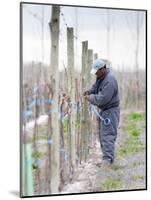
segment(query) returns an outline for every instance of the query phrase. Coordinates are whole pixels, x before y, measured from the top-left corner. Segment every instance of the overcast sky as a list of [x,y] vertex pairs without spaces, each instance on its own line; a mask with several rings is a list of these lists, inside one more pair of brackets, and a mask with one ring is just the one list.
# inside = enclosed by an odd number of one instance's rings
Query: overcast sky
[[[75,67],[80,69],[81,65],[81,51],[82,47],[81,42],[87,40],[89,49],[93,49],[94,53],[98,53],[100,58],[107,58],[107,9],[93,8],[73,7],[65,6],[61,6],[61,13],[63,14],[60,18],[60,46],[59,67],[61,70],[64,62],[66,67],[66,25],[74,28],[74,35],[78,37],[78,40],[75,39]],[[137,11],[123,10],[117,10],[109,9],[110,33],[110,41],[109,45],[110,59],[113,68],[126,68],[133,69],[135,65],[136,37],[137,23]],[[43,49],[44,53],[44,63],[50,64],[50,43],[51,45],[49,28],[48,24],[51,19],[51,6],[45,5],[28,4],[24,4],[23,9],[23,58],[24,62],[29,62],[33,61],[40,62],[42,61],[42,13],[44,10],[44,15],[43,19],[44,23],[44,39],[43,43],[44,47]],[[139,10],[139,25],[140,29],[139,52],[139,68],[145,68],[145,12]]]

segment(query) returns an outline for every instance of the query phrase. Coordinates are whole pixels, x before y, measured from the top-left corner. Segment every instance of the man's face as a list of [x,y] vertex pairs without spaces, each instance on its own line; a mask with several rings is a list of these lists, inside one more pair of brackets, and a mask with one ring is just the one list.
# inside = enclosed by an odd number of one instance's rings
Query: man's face
[[105,71],[105,68],[104,67],[100,69],[96,72],[96,76],[99,78],[100,78],[104,75]]

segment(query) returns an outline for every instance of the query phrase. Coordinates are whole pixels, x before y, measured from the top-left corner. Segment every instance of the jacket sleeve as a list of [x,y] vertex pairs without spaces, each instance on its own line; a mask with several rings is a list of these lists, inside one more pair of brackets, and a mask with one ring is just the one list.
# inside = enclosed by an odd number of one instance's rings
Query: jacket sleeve
[[91,86],[93,87],[89,90],[88,91],[88,95],[95,94],[96,82]]
[[108,81],[108,83],[107,81],[101,91],[98,92],[98,94],[93,94],[89,95],[89,100],[91,104],[101,107],[107,104],[112,99],[114,92],[114,88],[113,83]]

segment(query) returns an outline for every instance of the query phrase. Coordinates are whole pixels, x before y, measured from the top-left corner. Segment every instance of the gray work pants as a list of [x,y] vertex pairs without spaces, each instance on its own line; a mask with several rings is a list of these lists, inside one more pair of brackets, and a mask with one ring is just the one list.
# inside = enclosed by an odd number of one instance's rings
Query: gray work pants
[[117,108],[111,108],[107,110],[103,111],[100,112],[100,114],[105,120],[105,118],[109,118],[111,121],[110,125],[104,125],[103,120],[102,122],[99,118],[99,135],[100,143],[103,155],[103,160],[106,160],[112,163],[113,163],[114,159],[115,142],[116,140],[117,134],[117,130],[119,123],[120,114],[120,110],[119,107],[115,107]]

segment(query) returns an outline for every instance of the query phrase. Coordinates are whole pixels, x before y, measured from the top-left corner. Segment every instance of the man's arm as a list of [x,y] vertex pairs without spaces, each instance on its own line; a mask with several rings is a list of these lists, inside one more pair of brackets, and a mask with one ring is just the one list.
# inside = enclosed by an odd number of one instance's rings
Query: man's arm
[[91,104],[101,107],[107,104],[111,100],[114,93],[114,88],[113,83],[109,82],[106,82],[106,83],[101,91],[100,90],[98,94],[92,94],[88,96],[88,100]]
[[96,82],[92,85],[92,88],[86,92],[88,92],[88,95],[95,94]]
[[86,96],[91,94],[95,94],[96,82],[91,86],[93,87],[89,90],[83,92],[83,95]]

